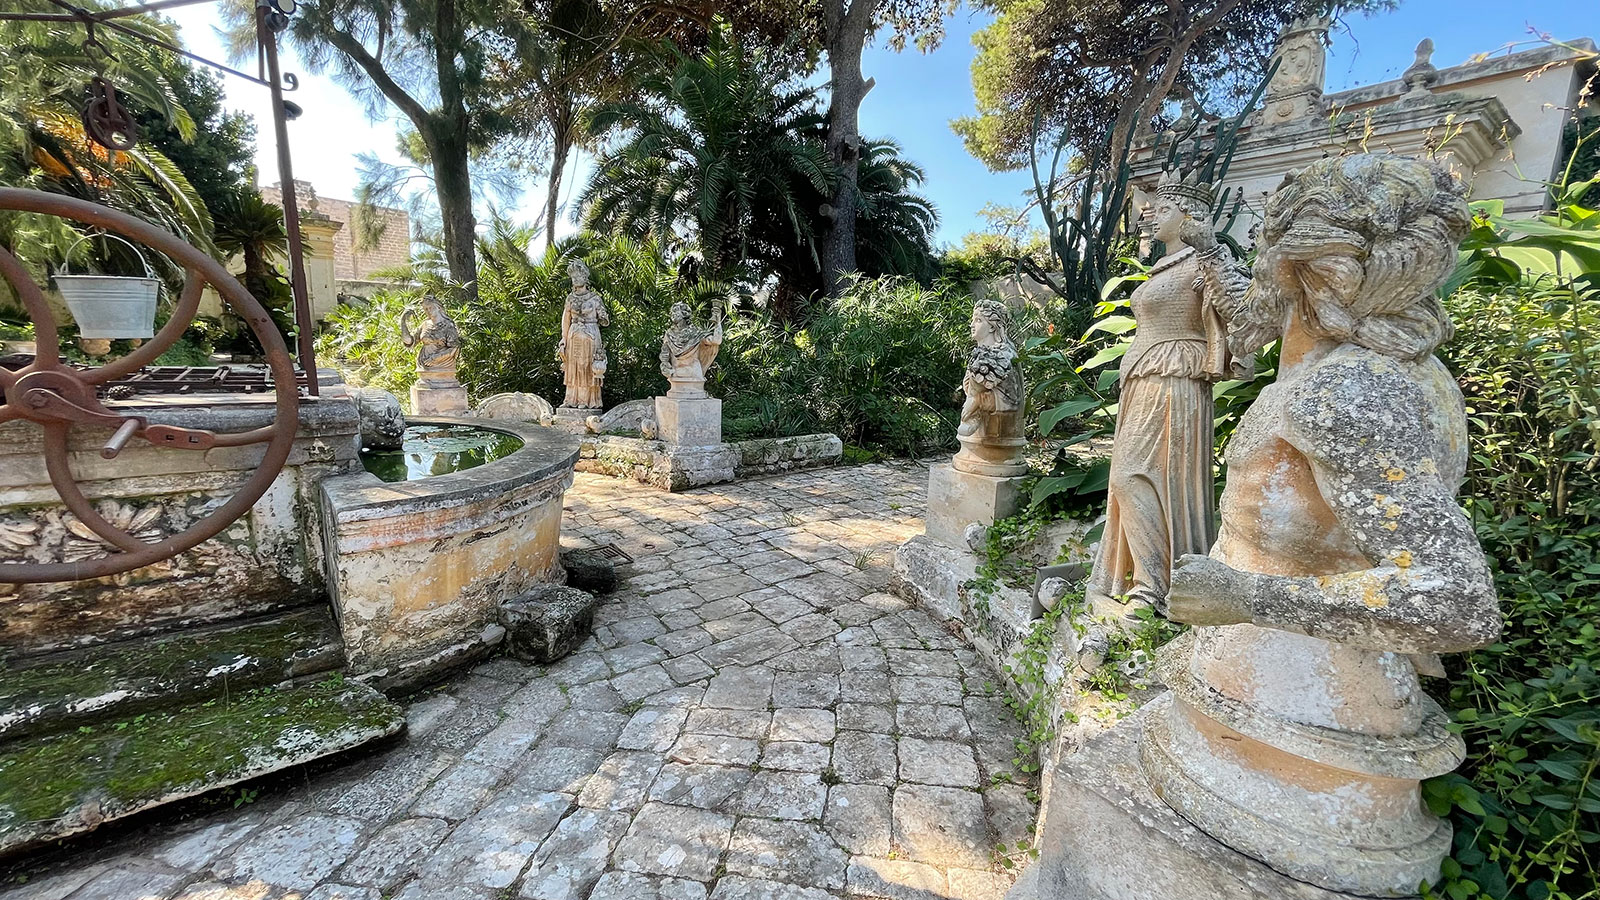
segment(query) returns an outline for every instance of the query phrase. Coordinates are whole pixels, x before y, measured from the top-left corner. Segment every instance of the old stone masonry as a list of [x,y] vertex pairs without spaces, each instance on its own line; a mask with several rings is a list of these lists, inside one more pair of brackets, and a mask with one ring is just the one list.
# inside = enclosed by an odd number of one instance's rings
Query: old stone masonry
[[635,559],[597,613],[595,633],[577,653],[545,669],[498,657],[410,702],[406,735],[376,756],[240,797],[241,804],[122,827],[20,883],[0,882],[2,900],[559,900],[820,900],[850,897],[1000,900],[1010,883],[995,848],[1027,841],[1035,813],[1027,785],[1009,777],[1017,732],[986,666],[933,618],[884,592],[893,547],[921,530],[927,471],[917,465],[899,464],[811,472],[687,493],[648,492],[603,476],[580,475],[567,500],[564,540],[574,547],[614,543]]

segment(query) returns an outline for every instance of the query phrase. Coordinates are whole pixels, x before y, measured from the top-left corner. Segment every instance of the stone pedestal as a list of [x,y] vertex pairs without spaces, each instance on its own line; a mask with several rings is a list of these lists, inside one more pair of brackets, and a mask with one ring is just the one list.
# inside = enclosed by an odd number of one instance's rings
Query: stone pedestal
[[688,447],[709,447],[721,444],[722,401],[713,397],[676,398],[670,395],[656,398],[655,403],[658,438],[667,444]]
[[1238,900],[1352,900],[1353,895],[1329,891],[1291,878],[1218,842],[1174,812],[1152,790],[1140,764],[1139,748],[1144,731],[1171,706],[1171,695],[1162,696],[1059,762],[1045,777],[1038,856],[1007,895],[1007,900],[1164,900],[1187,897]]
[[600,408],[572,407],[563,405],[555,408],[551,426],[567,433],[581,435],[589,433],[587,421],[591,417],[599,417],[604,411]]
[[412,414],[421,416],[432,415],[454,415],[465,414],[469,408],[466,390],[451,376],[450,378],[421,378],[412,384],[410,394]]
[[970,524],[991,525],[997,520],[1014,514],[1019,508],[1021,479],[1018,475],[1000,476],[963,471],[949,463],[930,468],[925,531],[928,536],[952,547],[966,549],[964,533]]

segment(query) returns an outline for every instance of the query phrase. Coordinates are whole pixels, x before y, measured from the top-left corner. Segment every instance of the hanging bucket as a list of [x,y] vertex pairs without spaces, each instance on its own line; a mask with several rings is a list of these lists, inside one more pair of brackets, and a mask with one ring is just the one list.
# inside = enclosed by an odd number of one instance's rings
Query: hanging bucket
[[78,326],[80,337],[95,339],[147,339],[154,336],[154,322],[161,283],[137,246],[113,233],[100,236],[119,241],[133,250],[144,266],[147,276],[67,275],[65,262],[53,279]]

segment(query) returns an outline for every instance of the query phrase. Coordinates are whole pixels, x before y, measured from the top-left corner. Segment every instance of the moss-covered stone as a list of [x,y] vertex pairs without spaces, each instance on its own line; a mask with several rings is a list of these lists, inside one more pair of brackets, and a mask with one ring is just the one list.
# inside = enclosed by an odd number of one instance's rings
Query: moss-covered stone
[[337,668],[342,662],[342,643],[329,609],[319,606],[260,622],[201,631],[190,631],[19,661],[0,660],[0,740],[67,729],[109,720],[125,719],[153,707],[190,704],[229,692],[236,693]]
[[404,711],[365,685],[335,677],[322,682],[279,689],[261,688],[181,709],[140,715],[128,720],[9,743],[0,748],[0,855],[97,827],[100,823],[343,751],[399,731],[404,725]]

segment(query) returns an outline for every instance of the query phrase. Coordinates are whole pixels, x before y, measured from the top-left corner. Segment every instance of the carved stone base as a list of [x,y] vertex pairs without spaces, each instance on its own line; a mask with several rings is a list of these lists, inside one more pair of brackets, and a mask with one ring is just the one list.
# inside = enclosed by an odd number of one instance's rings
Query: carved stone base
[[590,417],[600,417],[604,411],[600,408],[572,407],[563,405],[555,408],[551,426],[567,433],[581,435],[589,433],[587,421]]
[[1155,717],[1163,715],[1171,700],[1169,694],[1154,701],[1064,759],[1046,777],[1039,829],[1039,858],[1026,869],[1006,900],[1170,900],[1174,898],[1228,898],[1232,900],[1351,900],[1355,895],[1330,891],[1295,880],[1216,841],[1169,808],[1152,790],[1138,758],[1143,731]]
[[977,437],[958,436],[961,448],[951,462],[957,470],[970,473],[997,477],[1024,476],[1028,470],[1023,455],[1026,443],[1022,437],[990,440]]
[[1001,477],[964,471],[951,463],[931,467],[929,475],[926,532],[928,536],[952,547],[966,548],[964,533],[968,526],[975,523],[987,526],[1016,512],[1020,504],[1020,476]]
[[720,399],[707,397],[687,399],[680,399],[669,396],[656,397],[655,404],[658,439],[669,444],[687,447],[707,447],[721,444],[722,403]]
[[465,414],[469,408],[466,390],[457,382],[452,379],[447,381],[427,379],[420,379],[412,384],[410,394],[412,414],[421,416],[432,415],[450,415]]

